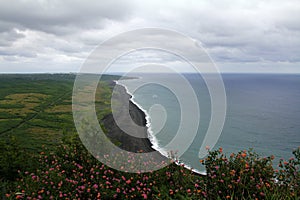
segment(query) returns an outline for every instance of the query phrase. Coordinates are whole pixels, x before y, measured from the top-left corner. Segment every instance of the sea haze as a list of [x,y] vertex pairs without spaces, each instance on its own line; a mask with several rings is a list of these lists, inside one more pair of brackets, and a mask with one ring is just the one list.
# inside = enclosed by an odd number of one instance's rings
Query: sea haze
[[[274,165],[280,158],[289,159],[292,155],[292,151],[300,145],[300,75],[282,74],[222,74],[227,97],[227,112],[224,127],[220,137],[214,149],[222,147],[225,153],[237,152],[241,150],[252,148],[261,156],[275,155]],[[177,80],[175,75],[169,74],[139,74],[140,79],[133,79],[118,81],[123,85],[125,85],[130,93],[133,94],[133,100],[143,108],[149,116],[148,122],[150,126],[149,131],[152,143],[156,149],[165,154],[171,149],[164,149],[164,146],[169,143],[177,132],[181,120],[182,114],[181,106],[176,95],[169,88],[155,84],[157,80],[166,80],[176,86],[180,90],[185,90],[181,83]],[[200,110],[200,122],[194,122],[199,124],[199,128],[197,134],[189,148],[180,158],[187,166],[199,171],[205,171],[199,162],[198,153],[208,127],[211,116],[211,104],[209,92],[204,81],[200,75],[194,74],[184,74],[184,76],[189,82],[198,98],[198,102]],[[143,84],[150,80],[154,80],[152,84],[147,84],[134,91],[132,90],[137,86]],[[191,134],[188,127],[184,134]],[[190,121],[195,120],[191,117]],[[155,105],[152,110],[150,108]],[[184,98],[191,98],[187,96]]]

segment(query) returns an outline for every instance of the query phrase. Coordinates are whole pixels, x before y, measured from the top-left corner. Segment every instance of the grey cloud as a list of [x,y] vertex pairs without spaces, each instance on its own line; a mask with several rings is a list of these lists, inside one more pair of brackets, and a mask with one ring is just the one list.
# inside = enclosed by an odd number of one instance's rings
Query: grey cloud
[[0,32],[0,47],[3,46],[9,46],[15,41],[21,38],[23,38],[26,36],[23,34],[18,32],[17,30],[13,29],[11,30],[10,30],[6,32]]
[[174,15],[164,16],[163,26],[176,27],[201,41],[213,58],[220,62],[257,62],[262,60],[271,61],[289,61],[293,62],[299,60],[300,42],[299,20],[300,16],[300,4],[296,1],[279,1],[275,0],[271,1],[248,1],[237,1],[233,3],[229,1],[203,1],[198,3],[184,4],[172,4],[170,8],[158,2],[161,13],[174,13]]
[[[72,59],[77,65],[100,43],[121,32],[138,28],[149,27],[155,27],[173,29],[193,38],[201,42],[214,60],[218,62],[231,63],[288,62],[300,62],[300,41],[300,5],[297,0],[284,1],[280,0],[268,0],[264,1],[258,0],[249,1],[243,0],[232,2],[230,0],[220,1],[211,0],[201,1],[196,0],[187,2],[179,0],[167,1],[154,0],[148,1],[119,1],[115,0],[107,1],[53,0],[49,1],[45,0],[10,1],[0,0],[0,48],[0,55],[7,60],[14,60],[22,65],[23,59],[30,59],[34,62],[48,63],[52,62],[58,68],[67,64]],[[184,47],[194,60],[198,61],[199,57],[181,41],[173,37],[172,48]],[[144,37],[144,40],[152,40],[159,44],[165,41],[164,35],[151,35]],[[112,48],[118,48],[136,41],[134,36],[125,41],[116,41]],[[136,55],[136,59],[142,61],[145,57],[156,60],[156,54]],[[159,61],[170,62],[177,59],[172,56],[163,56]],[[123,62],[131,63],[126,58]]]
[[48,1],[36,1],[32,0],[26,1],[18,1],[14,4],[10,1],[6,1],[2,0],[0,8],[0,19],[3,21],[16,24],[18,26],[36,30],[44,31],[50,33],[58,34],[59,35],[69,33],[76,29],[103,28],[103,23],[105,23],[105,19],[116,20],[124,20],[130,13],[130,3],[125,3],[125,1],[97,1],[95,0],[91,1],[69,0],[62,1],[58,0]]
[[[238,35],[226,36],[226,37],[218,35],[210,34],[205,34],[200,37],[203,42],[204,40],[205,47],[217,58],[224,61],[230,61],[234,60],[237,62],[244,62],[245,58],[252,57],[256,61],[264,60],[275,61],[284,61],[288,60],[293,62],[299,59],[300,41],[300,32],[292,32],[281,29],[273,30],[267,32],[255,29],[255,31],[250,31],[246,33]],[[218,46],[220,51],[214,51]],[[235,52],[233,53],[227,53],[229,52]]]
[[13,29],[15,26],[14,24],[9,22],[3,21],[2,21],[0,17],[0,33],[7,32]]
[[[199,25],[199,34],[198,38],[203,42],[208,50],[217,61],[241,62],[270,61],[288,61],[295,62],[299,60],[299,54],[297,53],[300,49],[300,28],[298,31],[299,23],[290,16],[288,17],[277,12],[272,14],[277,15],[277,16],[273,18],[269,16],[267,20],[262,16],[256,16],[255,20],[251,19],[245,19],[244,22],[239,19],[234,19],[227,21],[220,20],[219,23],[210,23],[213,27],[208,28],[204,26]],[[225,47],[221,50],[215,51],[215,47]],[[298,9],[298,10],[300,14],[300,9]]]
[[31,51],[23,51],[7,50],[1,50],[0,48],[0,55],[4,57],[6,59],[11,59],[8,57],[14,57],[15,60],[17,58],[15,57],[20,57],[33,58],[37,57],[37,54],[35,52]]

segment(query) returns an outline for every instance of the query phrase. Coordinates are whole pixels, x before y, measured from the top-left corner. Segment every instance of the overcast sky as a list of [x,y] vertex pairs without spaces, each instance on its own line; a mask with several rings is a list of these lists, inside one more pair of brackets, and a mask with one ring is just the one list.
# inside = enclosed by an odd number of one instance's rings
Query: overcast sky
[[77,72],[89,54],[102,42],[120,33],[140,28],[155,27],[175,30],[193,38],[204,47],[222,72],[269,72],[300,73],[300,0],[239,0],[235,1],[229,0],[197,0],[193,1],[175,0],[157,0],[145,1],[137,0],[117,1],[111,0],[107,1],[91,0],[87,1],[77,0],[0,0],[0,73],[29,72]]

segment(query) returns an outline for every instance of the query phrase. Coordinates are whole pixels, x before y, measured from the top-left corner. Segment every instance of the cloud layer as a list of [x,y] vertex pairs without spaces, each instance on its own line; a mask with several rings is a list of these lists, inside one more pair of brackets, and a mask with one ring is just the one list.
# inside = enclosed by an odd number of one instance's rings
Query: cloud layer
[[[92,50],[103,41],[119,33],[139,28],[154,27],[171,29],[182,33],[195,39],[206,49],[213,59],[220,67],[222,71],[228,71],[239,72],[244,70],[243,66],[249,66],[246,71],[262,71],[266,70],[272,72],[300,72],[300,3],[296,0],[285,1],[269,0],[260,1],[256,0],[252,1],[241,0],[233,2],[228,0],[222,1],[211,0],[203,1],[156,1],[105,1],[55,0],[51,1],[45,0],[32,0],[10,1],[0,0],[0,72],[62,72],[77,71]],[[165,42],[161,38],[152,36],[159,42]],[[181,45],[179,40],[177,45]]]

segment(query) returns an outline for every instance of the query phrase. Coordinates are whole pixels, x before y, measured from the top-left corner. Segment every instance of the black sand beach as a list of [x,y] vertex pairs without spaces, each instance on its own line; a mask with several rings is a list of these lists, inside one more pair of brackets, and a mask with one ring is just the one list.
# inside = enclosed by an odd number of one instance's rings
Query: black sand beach
[[[123,86],[111,83],[115,85],[115,90],[118,92],[115,99],[119,102],[118,111],[120,117],[119,120],[128,120],[131,116],[131,118],[137,125],[145,127],[137,134],[144,138],[138,138],[130,135],[126,133],[122,130],[119,127],[116,123],[113,117],[113,114],[109,114],[102,119],[102,122],[107,132],[106,133],[108,137],[113,141],[117,141],[119,147],[127,151],[134,152],[149,152],[156,151],[151,147],[152,145],[148,137],[146,124],[145,113],[136,106],[131,100],[131,95],[128,94]],[[130,127],[130,123],[127,124],[127,127],[133,131],[137,131],[133,128],[135,127]],[[130,116],[128,114],[127,106],[129,101],[129,112]]]

